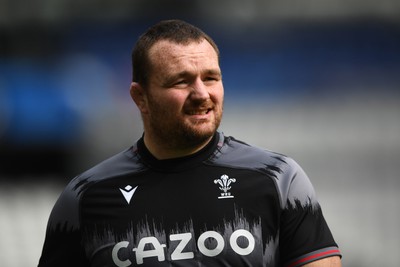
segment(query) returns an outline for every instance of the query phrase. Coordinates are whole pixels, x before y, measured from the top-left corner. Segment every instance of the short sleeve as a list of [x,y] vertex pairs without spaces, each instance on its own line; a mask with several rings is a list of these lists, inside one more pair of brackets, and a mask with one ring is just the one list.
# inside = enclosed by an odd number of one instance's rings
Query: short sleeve
[[317,200],[315,191],[309,179],[301,167],[295,161],[289,160],[290,170],[287,170],[286,182],[285,197],[283,201],[283,208],[281,216],[280,235],[280,248],[281,258],[285,266],[290,267],[301,266],[309,262],[331,256],[340,255],[337,245],[325,220],[320,206]]
[[70,184],[61,195],[54,206],[49,219],[47,227],[45,241],[43,247],[42,254],[38,266],[41,267],[64,267],[71,266],[78,267],[89,266],[86,260],[85,253],[82,244],[82,239],[79,224],[79,200],[72,184]]

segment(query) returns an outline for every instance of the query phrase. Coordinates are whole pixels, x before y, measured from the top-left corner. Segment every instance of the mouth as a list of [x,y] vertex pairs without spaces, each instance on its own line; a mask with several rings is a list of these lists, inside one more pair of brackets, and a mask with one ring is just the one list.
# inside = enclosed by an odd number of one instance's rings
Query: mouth
[[209,108],[208,109],[192,110],[188,111],[187,113],[190,115],[206,115],[213,109]]

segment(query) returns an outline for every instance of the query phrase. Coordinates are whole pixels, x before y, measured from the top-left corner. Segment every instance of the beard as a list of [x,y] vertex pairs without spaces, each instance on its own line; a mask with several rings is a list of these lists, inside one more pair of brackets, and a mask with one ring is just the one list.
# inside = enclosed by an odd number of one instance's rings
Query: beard
[[[214,115],[211,120],[203,121],[193,121],[187,118],[181,113],[177,114],[172,112],[165,104],[160,104],[154,99],[149,99],[149,107],[151,111],[149,115],[149,122],[148,124],[152,133],[152,136],[156,138],[158,143],[167,148],[174,149],[186,149],[203,145],[210,140],[217,130],[222,119],[223,107],[216,107],[215,104],[213,109]],[[205,103],[192,103],[190,107],[194,108],[199,107]]]

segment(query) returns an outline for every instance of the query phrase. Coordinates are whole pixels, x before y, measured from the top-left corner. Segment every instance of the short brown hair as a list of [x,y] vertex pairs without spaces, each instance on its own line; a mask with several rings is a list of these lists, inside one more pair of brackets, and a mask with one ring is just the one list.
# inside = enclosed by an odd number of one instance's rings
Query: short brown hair
[[212,38],[198,28],[186,22],[179,20],[164,20],[151,27],[143,34],[139,38],[132,52],[132,81],[137,82],[143,86],[147,86],[150,70],[150,61],[148,55],[150,48],[159,41],[166,40],[179,44],[188,44],[191,42],[200,42],[204,39],[208,41],[216,51],[218,58],[220,57],[219,50]]

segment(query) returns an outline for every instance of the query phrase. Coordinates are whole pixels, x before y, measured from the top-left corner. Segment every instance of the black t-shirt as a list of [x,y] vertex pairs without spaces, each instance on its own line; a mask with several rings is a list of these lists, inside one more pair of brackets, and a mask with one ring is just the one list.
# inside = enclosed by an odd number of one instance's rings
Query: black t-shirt
[[217,132],[211,142],[198,153],[185,157],[159,161],[151,155],[141,139],[132,147],[103,162],[72,180],[58,200],[51,214],[39,267],[56,266],[83,267],[116,266],[120,267],[137,266],[227,266],[264,266],[273,267],[284,266],[293,267],[326,257],[341,255],[324,219],[312,186],[307,176],[295,161],[282,155],[250,146],[231,137],[227,137]]

